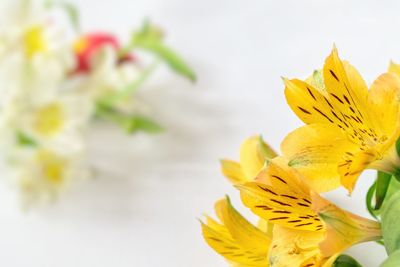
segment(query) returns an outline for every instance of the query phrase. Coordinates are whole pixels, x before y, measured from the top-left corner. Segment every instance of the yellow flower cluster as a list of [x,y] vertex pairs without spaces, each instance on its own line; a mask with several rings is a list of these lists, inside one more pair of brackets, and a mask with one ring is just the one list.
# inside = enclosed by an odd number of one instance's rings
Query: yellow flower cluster
[[400,134],[400,67],[392,62],[388,72],[381,75],[375,80],[369,89],[360,75],[353,66],[339,58],[335,47],[326,60],[322,70],[316,72],[305,81],[297,79],[284,79],[286,99],[292,110],[306,124],[287,135],[281,144],[282,156],[277,155],[259,136],[251,137],[244,142],[240,150],[240,161],[222,160],[221,164],[223,173],[239,191],[243,204],[259,217],[259,225],[253,225],[238,213],[232,206],[228,198],[218,201],[215,208],[219,222],[209,217],[202,224],[203,235],[207,243],[234,266],[251,267],[271,266],[278,267],[291,267],[332,266],[339,255],[346,249],[355,244],[368,241],[377,241],[382,239],[380,222],[360,217],[338,207],[322,197],[319,193],[330,191],[341,186],[352,192],[359,176],[366,169],[374,169],[396,176],[400,169],[400,160],[395,146]]

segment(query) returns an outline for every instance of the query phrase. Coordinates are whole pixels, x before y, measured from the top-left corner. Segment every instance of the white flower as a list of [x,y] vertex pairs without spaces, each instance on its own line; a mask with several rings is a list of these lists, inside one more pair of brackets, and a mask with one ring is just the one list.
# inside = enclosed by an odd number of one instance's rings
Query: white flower
[[[76,90],[82,93],[89,95],[94,101],[99,101],[102,97],[106,97],[111,94],[125,89],[139,78],[141,74],[141,70],[136,62],[126,62],[120,63],[118,57],[117,51],[112,47],[108,45],[104,45],[96,51],[90,59],[91,65],[91,71],[82,75],[78,75],[76,78]],[[132,96],[130,95],[123,101],[118,103],[120,108],[125,109],[128,107],[132,107]]]
[[9,176],[14,184],[19,188],[21,200],[24,207],[28,208],[32,205],[56,200],[58,196],[73,184],[78,183],[90,177],[90,173],[84,160],[85,156],[83,151],[77,152],[73,154],[65,154],[48,149],[39,147],[25,147],[15,148],[11,153],[9,159]]
[[86,97],[82,95],[69,93],[70,94],[62,94],[58,97],[38,105],[33,105],[22,100],[9,102],[0,114],[0,131],[3,142],[3,149],[7,150],[11,147],[20,143],[21,134],[24,138],[28,138],[37,145],[45,146],[55,150],[66,151],[80,151],[85,145],[85,131],[89,121],[93,114],[94,110],[93,103]]
[[28,97],[28,101],[32,102],[39,101],[46,101],[54,96],[59,85],[69,74],[71,69],[75,66],[74,56],[63,32],[59,27],[50,20],[51,14],[44,6],[43,1],[16,0],[10,9],[1,9],[0,13],[4,17],[0,33],[0,78],[2,85],[0,89],[0,93],[4,96],[0,105],[10,98],[22,96]]

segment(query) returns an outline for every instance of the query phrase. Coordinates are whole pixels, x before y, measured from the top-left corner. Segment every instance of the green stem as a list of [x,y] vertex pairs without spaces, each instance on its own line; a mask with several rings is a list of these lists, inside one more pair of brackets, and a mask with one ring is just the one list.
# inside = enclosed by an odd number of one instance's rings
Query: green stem
[[378,172],[376,184],[376,190],[375,199],[376,203],[375,206],[375,210],[377,210],[381,207],[384,200],[386,196],[387,190],[388,190],[392,175],[379,171]]
[[367,209],[371,216],[372,216],[376,219],[378,219],[376,215],[375,216],[375,211],[373,207],[372,201],[376,188],[377,181],[375,181],[368,190],[366,197],[366,205]]
[[124,88],[123,89],[111,94],[112,95],[108,95],[99,101],[102,105],[112,107],[115,103],[125,99],[131,95],[139,89],[142,85],[154,71],[157,67],[160,62],[161,61],[157,60],[154,62],[147,68],[143,71],[139,78]]
[[381,267],[399,267],[400,265],[400,249],[399,249],[390,254],[388,258],[379,266]]

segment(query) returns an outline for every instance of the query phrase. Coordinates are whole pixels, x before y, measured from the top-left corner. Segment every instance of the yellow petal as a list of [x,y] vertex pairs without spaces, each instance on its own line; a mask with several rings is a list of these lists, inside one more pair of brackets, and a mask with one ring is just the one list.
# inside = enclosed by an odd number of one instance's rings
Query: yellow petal
[[272,238],[272,233],[274,225],[266,220],[260,218],[257,224],[258,229],[259,229],[263,232],[270,238]]
[[265,164],[266,159],[270,159],[276,157],[276,153],[264,142],[260,136],[254,136],[247,139],[242,143],[240,150],[240,164],[243,171],[248,180],[254,179]]
[[321,253],[325,256],[329,256],[337,254],[343,251],[349,247],[355,244],[368,241],[379,240],[381,239],[381,231],[379,223],[356,215],[345,211],[339,208],[325,199],[324,199],[314,192],[312,195],[313,210],[317,212],[325,224],[327,233],[325,239],[320,244]]
[[347,151],[345,159],[338,164],[338,170],[341,176],[341,183],[351,194],[353,190],[356,182],[359,176],[364,169],[375,160],[379,157],[375,151],[369,150],[371,151],[361,151],[356,153],[352,153]]
[[221,224],[208,217],[207,220],[207,224],[202,223],[202,229],[203,235],[206,241],[215,251],[228,260],[232,262],[234,266],[249,267],[263,267],[268,266],[268,259],[267,255],[270,244],[270,240],[268,236],[251,224],[236,211],[230,204],[228,200],[224,199],[216,203],[216,210],[222,222]]
[[246,176],[243,172],[240,164],[234,161],[225,159],[220,161],[221,165],[221,170],[224,176],[228,178],[232,184],[242,183],[248,181],[247,177]]
[[288,103],[291,108],[300,119],[307,124],[312,123],[329,123],[331,124],[336,123],[340,123],[338,116],[338,114],[332,113],[332,105],[325,92],[312,86],[312,85],[297,79],[289,80],[285,80],[285,93],[286,99]]
[[275,226],[273,233],[273,240],[271,245],[270,260],[271,267],[291,267],[298,266],[302,267],[309,266],[322,266],[322,263],[326,261],[321,255],[318,244],[324,239],[325,232],[318,232],[295,230],[279,226]]
[[251,182],[235,186],[240,190],[242,202],[256,214],[271,223],[294,229],[314,231],[321,231],[323,227],[318,217],[311,208],[311,200],[306,188],[298,179],[295,174],[283,169],[272,161],[260,174],[267,183]]
[[[372,85],[369,94],[369,98],[370,108],[376,118],[376,130],[381,138],[380,142],[385,142],[386,146],[386,149],[395,143],[400,133],[400,122],[399,118],[400,112],[400,77],[391,73],[386,73],[379,76]],[[389,143],[387,139],[392,139]]]
[[348,151],[351,153],[360,149],[346,137],[342,131],[336,128],[328,127],[324,124],[311,124],[299,128],[287,135],[281,145],[282,154],[289,160],[289,165],[299,171],[310,186],[314,191],[321,192],[332,190],[340,186],[340,176],[338,172],[338,165],[342,160],[344,154]]
[[325,62],[323,70],[324,81],[327,91],[332,99],[337,101],[334,102],[336,109],[349,117],[354,116],[356,119],[358,115],[362,121],[363,119],[365,123],[370,123],[367,111],[367,103],[368,89],[363,79],[354,67],[339,58],[338,53],[335,47],[332,52]]
[[268,251],[269,247],[270,240],[265,233],[261,231],[250,223],[242,216],[237,212],[231,204],[229,198],[218,201],[215,206],[216,213],[218,214],[226,228],[227,228],[234,240],[244,248],[251,249],[258,254],[266,255]]

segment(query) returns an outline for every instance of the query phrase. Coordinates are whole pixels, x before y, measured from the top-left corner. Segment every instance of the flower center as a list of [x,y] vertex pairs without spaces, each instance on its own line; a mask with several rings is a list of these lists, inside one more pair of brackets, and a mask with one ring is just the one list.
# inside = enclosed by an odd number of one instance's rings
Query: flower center
[[48,46],[44,35],[44,29],[43,27],[38,25],[39,26],[34,26],[28,29],[25,33],[23,37],[23,43],[25,51],[26,54],[28,58],[32,58],[35,54],[46,52],[48,50]]
[[79,54],[82,53],[88,48],[89,44],[88,39],[85,37],[80,37],[73,45],[73,50],[77,53]]
[[53,153],[47,150],[43,150],[38,152],[37,156],[37,160],[38,162],[41,166],[43,175],[46,180],[47,181],[52,184],[57,185],[61,184],[62,183],[64,179],[64,175],[66,166],[66,162],[58,157]]
[[50,136],[55,134],[61,130],[64,124],[64,113],[60,104],[56,103],[52,103],[41,108],[37,112],[35,118],[33,128],[40,134],[46,136]]

